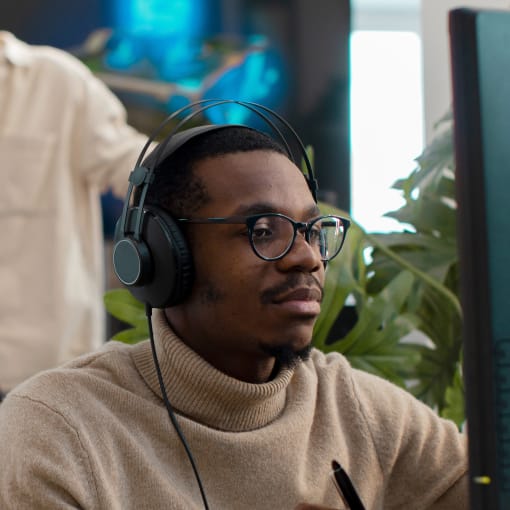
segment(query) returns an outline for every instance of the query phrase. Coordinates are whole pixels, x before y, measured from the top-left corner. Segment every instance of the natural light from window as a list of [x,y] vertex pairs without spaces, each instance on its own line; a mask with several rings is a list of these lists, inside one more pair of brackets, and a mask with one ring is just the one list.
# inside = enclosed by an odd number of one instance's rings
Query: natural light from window
[[402,229],[401,225],[393,219],[383,217],[384,213],[397,209],[403,204],[399,191],[390,189],[395,180],[408,176],[416,165],[414,159],[424,150],[421,46],[419,35],[413,32],[369,31],[354,31],[351,38],[351,217],[369,232],[383,232]]

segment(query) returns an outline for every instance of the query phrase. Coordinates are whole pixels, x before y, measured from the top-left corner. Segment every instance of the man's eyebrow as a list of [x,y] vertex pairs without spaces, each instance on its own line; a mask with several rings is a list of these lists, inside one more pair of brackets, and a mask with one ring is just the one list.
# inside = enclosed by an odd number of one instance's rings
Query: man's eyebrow
[[[248,205],[242,205],[237,208],[234,212],[235,215],[241,215],[246,216],[258,214],[269,213],[282,213],[281,208],[276,205],[272,203],[266,203],[262,202]],[[320,215],[320,208],[315,204],[304,211],[304,215],[311,218]]]
[[311,217],[319,216],[321,213],[320,209],[316,203],[307,210],[307,214],[310,218]]
[[277,208],[274,204],[261,202],[262,203],[258,203],[247,205],[240,205],[234,212],[235,215],[245,215],[245,216],[257,214],[277,212]]

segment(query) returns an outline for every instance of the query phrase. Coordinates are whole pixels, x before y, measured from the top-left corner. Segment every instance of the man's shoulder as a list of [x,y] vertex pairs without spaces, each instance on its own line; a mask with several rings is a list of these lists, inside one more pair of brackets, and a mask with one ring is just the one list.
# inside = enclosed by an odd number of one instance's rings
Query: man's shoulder
[[351,378],[353,374],[353,370],[347,358],[342,354],[336,351],[326,353],[313,347],[309,360],[305,364],[308,369],[313,370],[319,378]]
[[77,357],[54,370],[66,370],[89,369],[93,369],[103,365],[107,366],[111,364],[116,364],[117,360],[125,358],[127,359],[131,357],[131,353],[137,346],[114,340],[109,340],[98,349]]
[[343,401],[347,399],[351,400],[356,398],[354,389],[355,381],[355,371],[350,364],[347,358],[342,354],[338,352],[332,352],[326,353],[315,348],[311,352],[308,360],[301,364],[296,373],[297,379],[301,381],[309,388],[314,386],[319,393],[327,393],[334,401]]
[[28,399],[33,402],[39,402],[50,407],[66,405],[75,401],[82,401],[90,395],[94,398],[102,393],[110,393],[115,387],[128,389],[141,378],[135,376],[137,371],[132,359],[132,351],[137,347],[110,340],[101,348],[96,351],[80,356],[69,362],[59,367],[38,373],[16,387],[7,396],[6,401],[10,399]]
[[377,401],[381,394],[395,398],[414,398],[405,390],[394,383],[375,374],[355,367],[351,363],[344,355],[339,352],[334,351],[326,353],[320,350],[312,348],[310,359],[304,366],[315,373],[319,384],[323,384],[336,387],[341,393],[348,393],[354,398],[363,400],[368,398]]

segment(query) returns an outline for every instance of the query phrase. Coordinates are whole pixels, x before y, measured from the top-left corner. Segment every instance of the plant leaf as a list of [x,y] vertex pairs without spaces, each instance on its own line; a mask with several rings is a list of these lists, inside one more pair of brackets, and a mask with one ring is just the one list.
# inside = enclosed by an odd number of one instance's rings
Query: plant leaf
[[120,332],[113,336],[113,340],[121,341],[121,342],[130,344],[134,344],[144,340],[148,339],[149,335],[148,327],[146,328],[133,328],[124,330]]
[[139,301],[126,289],[115,289],[105,292],[103,297],[105,306],[108,312],[114,317],[137,328],[142,328],[147,321],[144,304]]

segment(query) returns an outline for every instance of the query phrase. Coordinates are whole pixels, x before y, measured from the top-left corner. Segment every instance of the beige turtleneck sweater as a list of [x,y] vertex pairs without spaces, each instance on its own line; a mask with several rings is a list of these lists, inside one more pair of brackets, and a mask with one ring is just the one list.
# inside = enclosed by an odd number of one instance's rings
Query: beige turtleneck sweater
[[[345,508],[330,478],[332,458],[340,462],[347,471],[368,510],[405,509],[465,510],[467,506],[466,461],[465,443],[452,423],[444,421],[406,392],[378,378],[353,369],[341,355],[313,351],[311,359],[292,370],[282,370],[273,381],[253,385],[230,378],[212,367],[173,335],[161,313],[155,312],[154,323],[157,350],[168,394],[178,412],[178,419],[197,464],[211,510],[293,509],[298,502],[321,504],[340,509]],[[12,391],[0,408],[0,509],[175,509],[190,510],[204,508],[192,469],[162,402],[148,341],[132,346],[110,341],[102,350],[35,377]]]

